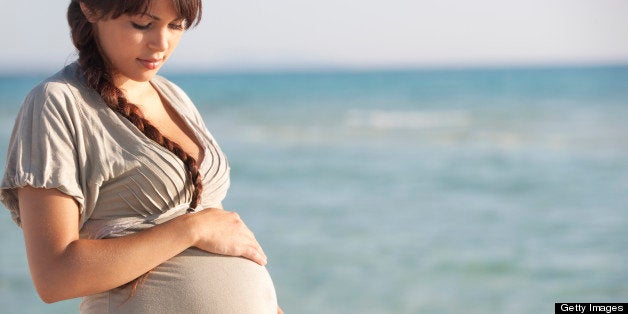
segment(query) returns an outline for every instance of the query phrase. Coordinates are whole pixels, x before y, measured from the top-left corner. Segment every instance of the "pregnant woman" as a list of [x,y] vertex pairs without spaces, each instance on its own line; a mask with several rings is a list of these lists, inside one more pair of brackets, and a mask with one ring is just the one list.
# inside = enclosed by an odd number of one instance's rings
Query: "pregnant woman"
[[0,188],[0,199],[11,212],[13,219],[22,227],[32,280],[45,303],[83,296],[80,313],[279,313],[273,283],[265,267],[266,257],[254,236],[236,213],[223,210],[221,204],[229,186],[229,166],[223,153],[206,128],[196,108],[184,92],[172,83],[156,74],[173,52],[185,30],[199,22],[202,10],[201,0],[73,0],[67,9],[73,42],[79,53],[79,59],[34,88],[26,98],[18,115],[11,139],[5,172]]

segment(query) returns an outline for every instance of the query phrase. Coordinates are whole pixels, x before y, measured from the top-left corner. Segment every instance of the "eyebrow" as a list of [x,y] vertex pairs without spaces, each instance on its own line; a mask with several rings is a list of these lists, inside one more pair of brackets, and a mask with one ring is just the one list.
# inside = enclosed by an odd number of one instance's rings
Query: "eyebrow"
[[[146,14],[142,14],[149,17],[157,21],[161,21],[161,18],[157,16],[156,16],[148,13],[144,13]],[[175,21],[183,20],[186,18],[182,17],[177,17],[177,18],[172,21]]]

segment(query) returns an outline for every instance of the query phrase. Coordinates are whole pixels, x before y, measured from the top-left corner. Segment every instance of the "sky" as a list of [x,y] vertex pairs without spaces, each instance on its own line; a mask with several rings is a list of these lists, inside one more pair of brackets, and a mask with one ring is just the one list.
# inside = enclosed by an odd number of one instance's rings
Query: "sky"
[[[187,32],[165,68],[190,70],[232,69],[351,68],[388,68],[492,66],[572,64],[628,64],[628,1],[624,0],[318,0],[266,0],[262,1],[226,0],[205,1],[203,20],[197,28]],[[76,59],[65,17],[68,0],[37,0],[21,1],[0,0],[3,16],[0,20],[0,37],[2,41],[0,52],[0,72],[45,71],[58,68]]]

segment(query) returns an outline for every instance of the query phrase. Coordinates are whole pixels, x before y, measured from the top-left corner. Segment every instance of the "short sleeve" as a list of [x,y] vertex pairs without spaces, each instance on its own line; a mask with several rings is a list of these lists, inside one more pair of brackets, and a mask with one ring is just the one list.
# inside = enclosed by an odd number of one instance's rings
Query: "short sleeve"
[[0,188],[0,200],[11,213],[13,220],[20,226],[19,205],[17,194],[17,188],[28,186],[39,188],[56,189],[74,198],[79,205],[82,214],[84,206],[84,196],[82,190],[79,165],[76,144],[75,120],[69,110],[74,103],[70,92],[64,90],[62,83],[54,82],[48,82],[40,85],[33,89],[26,98],[17,116],[9,143],[5,171]]

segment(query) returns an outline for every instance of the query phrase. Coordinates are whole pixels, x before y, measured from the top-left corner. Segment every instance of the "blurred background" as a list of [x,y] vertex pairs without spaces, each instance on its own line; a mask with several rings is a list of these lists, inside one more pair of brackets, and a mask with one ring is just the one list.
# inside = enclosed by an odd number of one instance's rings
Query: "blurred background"
[[[224,206],[240,213],[265,248],[281,306],[289,313],[551,313],[554,302],[626,302],[628,292],[628,123],[628,2],[620,0],[481,1],[374,0],[272,0],[255,3],[237,1],[205,1],[203,23],[187,33],[161,74],[181,86],[195,102],[209,128],[231,161],[232,185]],[[65,20],[66,2],[37,0],[23,2],[0,0],[4,15],[0,22],[0,165],[4,165],[8,140],[21,100],[35,84],[75,59]],[[47,305],[38,299],[29,276],[21,233],[4,208],[0,213],[0,304],[7,313],[77,313],[78,299]]]

